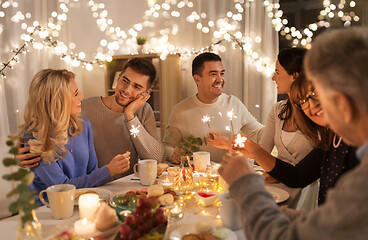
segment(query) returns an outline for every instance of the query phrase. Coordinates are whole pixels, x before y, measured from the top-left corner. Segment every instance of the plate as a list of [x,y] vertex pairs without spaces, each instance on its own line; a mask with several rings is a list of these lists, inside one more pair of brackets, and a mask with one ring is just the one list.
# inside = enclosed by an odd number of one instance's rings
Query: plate
[[92,193],[94,192],[98,194],[100,199],[104,201],[107,201],[113,194],[111,191],[103,188],[82,188],[80,189],[76,189],[76,191],[75,196],[76,196],[74,205],[78,205],[78,200],[80,195],[91,192]]
[[[187,225],[185,226],[179,227],[179,228],[173,231],[170,235],[169,239],[172,240],[178,240],[180,239],[187,234],[196,234],[197,232],[194,225]],[[235,233],[229,229],[227,228],[220,228],[214,231],[216,232],[213,234],[219,237],[222,236],[224,237],[220,238],[222,240],[237,240],[237,237]]]
[[265,186],[267,191],[273,196],[276,202],[276,203],[280,203],[286,201],[290,196],[288,192],[283,189],[276,187],[269,186]]

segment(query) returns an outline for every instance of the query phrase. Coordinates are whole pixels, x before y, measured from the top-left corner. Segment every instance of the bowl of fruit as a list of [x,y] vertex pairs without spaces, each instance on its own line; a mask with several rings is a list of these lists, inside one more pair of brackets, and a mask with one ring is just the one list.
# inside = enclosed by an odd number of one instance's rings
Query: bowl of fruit
[[157,239],[163,239],[164,234],[166,230],[167,223],[167,219],[162,208],[157,208],[158,201],[157,198],[150,197],[148,198],[143,198],[138,200],[138,204],[134,209],[133,214],[125,217],[124,222],[120,227],[120,231],[116,236],[114,240],[126,240],[145,239],[150,240]]

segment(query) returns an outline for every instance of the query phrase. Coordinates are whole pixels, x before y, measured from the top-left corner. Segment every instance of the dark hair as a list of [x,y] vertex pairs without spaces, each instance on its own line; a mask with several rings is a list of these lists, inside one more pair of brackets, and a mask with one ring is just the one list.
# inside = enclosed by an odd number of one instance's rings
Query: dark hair
[[151,62],[146,59],[142,58],[131,58],[124,67],[122,71],[123,74],[125,72],[127,68],[131,68],[132,69],[136,72],[144,75],[149,76],[148,83],[148,88],[150,88],[154,81],[156,77],[156,70],[154,66]]
[[[303,48],[285,48],[280,51],[277,58],[280,64],[285,70],[289,75],[293,75],[296,73],[301,74],[303,70],[303,60],[307,50]],[[278,116],[280,120],[289,120],[292,114],[292,107],[289,99],[288,99],[281,109],[281,111]]]
[[221,57],[214,53],[207,52],[199,54],[195,57],[192,63],[192,76],[197,75],[201,76],[202,72],[204,68],[204,63],[210,61],[222,61]]
[[311,143],[314,147],[321,148],[325,150],[329,149],[331,145],[334,133],[328,128],[317,124],[310,119],[304,112],[304,111],[296,108],[295,104],[299,103],[300,100],[305,98],[308,93],[309,84],[305,76],[302,72],[296,79],[291,86],[290,93],[290,101],[293,108],[295,112],[295,123],[299,130],[309,139]]

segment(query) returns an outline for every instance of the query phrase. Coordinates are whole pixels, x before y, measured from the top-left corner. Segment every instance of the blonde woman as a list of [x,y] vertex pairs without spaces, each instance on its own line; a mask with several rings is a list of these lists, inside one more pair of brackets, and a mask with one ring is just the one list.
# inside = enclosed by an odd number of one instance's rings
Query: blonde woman
[[99,186],[113,180],[112,176],[125,172],[129,169],[129,152],[114,157],[109,164],[100,168],[97,165],[97,159],[93,143],[91,125],[88,119],[80,117],[81,109],[81,101],[83,96],[78,89],[75,79],[75,74],[66,70],[61,70],[45,69],[37,73],[32,80],[29,91],[29,96],[24,115],[25,122],[21,129],[20,137],[23,138],[25,145],[30,146],[30,152],[34,154],[39,155],[42,159],[37,167],[30,169],[35,173],[35,177],[31,187],[39,192],[49,186],[57,184],[68,183],[75,185],[78,188]]

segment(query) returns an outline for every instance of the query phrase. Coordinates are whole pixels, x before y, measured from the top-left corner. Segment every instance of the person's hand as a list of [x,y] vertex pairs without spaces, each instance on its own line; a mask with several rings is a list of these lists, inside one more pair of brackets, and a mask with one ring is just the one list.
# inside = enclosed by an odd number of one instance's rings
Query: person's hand
[[22,141],[19,139],[17,144],[18,152],[15,156],[15,158],[19,160],[19,166],[23,168],[33,168],[38,166],[41,159],[41,158],[39,155],[39,154],[30,153],[30,146],[24,147]]
[[228,150],[230,145],[229,138],[222,134],[218,132],[211,132],[207,134],[207,140],[208,144],[217,148],[222,149]]
[[109,171],[111,176],[112,176],[123,173],[129,170],[130,166],[130,152],[125,152],[127,153],[117,155],[111,160],[109,164],[106,165]]
[[265,178],[265,182],[268,183],[279,183],[279,181],[268,174],[268,173],[265,172],[261,175]]
[[253,167],[248,159],[244,155],[239,152],[232,152],[234,153],[229,153],[224,155],[221,164],[221,166],[218,171],[219,173],[230,186],[237,178],[238,178],[248,173],[252,173],[254,172]]
[[125,116],[127,121],[129,121],[133,119],[136,111],[145,104],[150,97],[150,95],[149,93],[145,91],[137,95],[135,99],[127,105],[124,111]]
[[[234,135],[232,138],[232,146],[233,150],[241,152],[243,154],[247,157],[253,159],[257,158],[257,156],[258,152],[263,150],[263,148],[259,145],[248,138],[247,137],[244,143],[244,147],[239,147],[235,146],[235,138],[238,136]],[[246,137],[244,136],[242,135],[242,137]]]
[[177,148],[172,155],[171,160],[172,163],[176,164],[180,164],[181,162],[181,157],[180,153],[183,152],[184,152],[184,150],[180,148]]

